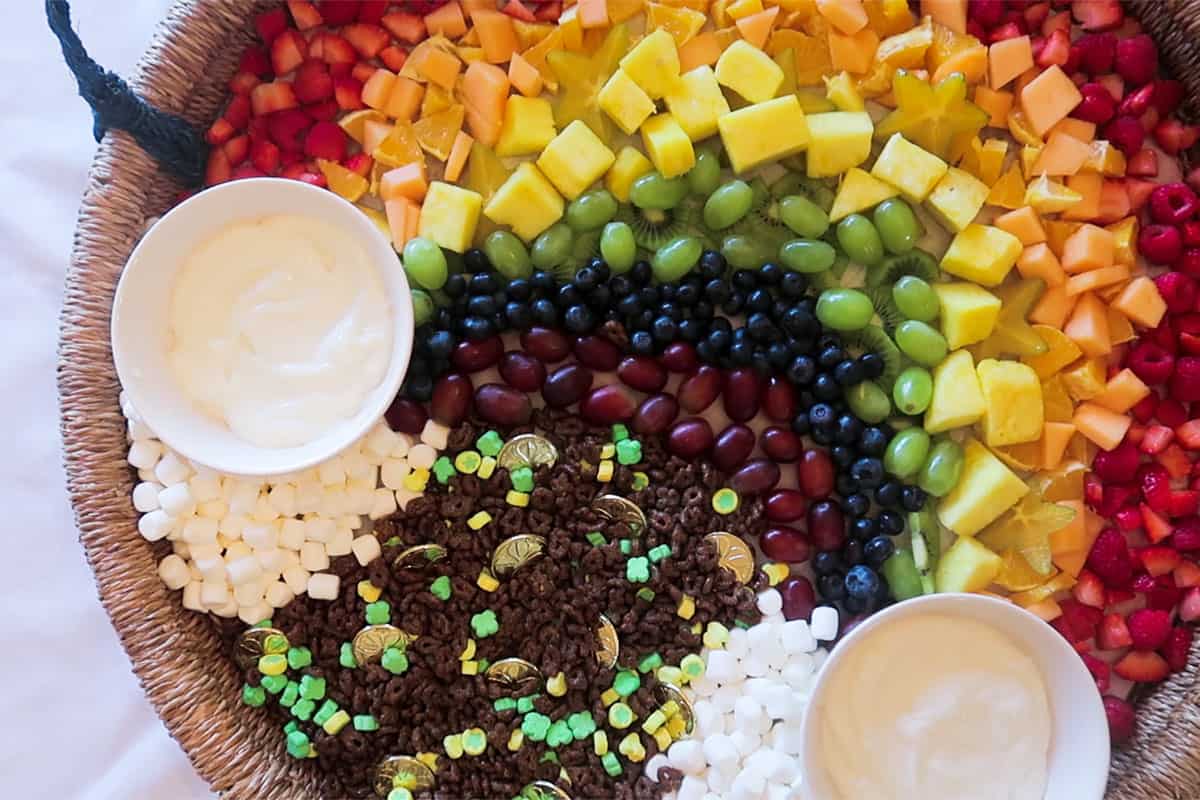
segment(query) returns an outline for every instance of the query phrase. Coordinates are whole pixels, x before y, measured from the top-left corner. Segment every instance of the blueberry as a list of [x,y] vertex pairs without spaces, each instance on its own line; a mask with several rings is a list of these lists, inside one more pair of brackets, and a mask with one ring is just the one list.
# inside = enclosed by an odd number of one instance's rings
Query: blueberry
[[555,327],[558,323],[559,313],[557,308],[553,302],[547,298],[540,298],[534,301],[532,308],[532,314],[535,322],[541,326],[550,327]]
[[635,331],[630,337],[630,346],[634,353],[641,355],[651,355],[654,351],[654,340],[652,335],[647,331]]
[[841,414],[837,419],[837,426],[835,437],[836,441],[844,445],[851,445],[856,444],[863,428],[862,423],[857,418],[850,414]]
[[712,320],[714,312],[713,304],[705,300],[698,300],[692,308],[692,315],[695,319],[708,322]]
[[658,285],[657,289],[658,297],[662,300],[674,300],[677,294],[678,285],[674,283],[666,283]]
[[835,572],[822,576],[818,580],[818,590],[822,598],[828,601],[835,602],[842,599],[845,595],[844,577],[839,573]]
[[676,302],[681,306],[687,308],[691,308],[700,300],[702,293],[701,287],[697,283],[687,282],[680,285],[679,289],[676,294]]
[[504,313],[510,325],[517,330],[526,330],[532,326],[532,314],[528,304],[511,301],[504,306]]
[[474,341],[479,341],[487,338],[494,333],[494,326],[491,320],[485,317],[473,316],[467,316],[463,322],[463,332],[467,339]]
[[564,314],[564,325],[569,332],[582,335],[590,332],[595,323],[595,315],[591,309],[584,305],[571,305]]
[[867,563],[874,567],[880,567],[895,551],[895,546],[892,540],[886,536],[876,536],[866,542],[863,550]]
[[501,284],[497,277],[494,273],[486,272],[477,272],[471,276],[468,284],[469,292],[474,295],[489,295],[501,288]]
[[463,264],[467,271],[471,273],[484,273],[490,270],[491,266],[490,262],[482,250],[478,248],[470,248],[463,255]]
[[826,403],[817,403],[809,409],[808,416],[810,423],[815,427],[829,425],[835,422],[835,413],[832,406]]
[[914,512],[919,511],[923,508],[927,498],[926,492],[922,489],[916,486],[904,486],[901,492],[900,506],[907,511]]
[[642,307],[641,298],[635,293],[624,296],[617,302],[617,310],[622,314],[628,316],[635,315],[641,311]]
[[870,500],[866,495],[859,493],[853,493],[843,498],[842,505],[844,513],[852,517],[859,518],[863,517],[870,511]]
[[862,565],[858,565],[849,569],[844,580],[846,593],[850,596],[863,600],[873,600],[878,592],[880,579],[877,573],[869,567]]
[[849,477],[860,487],[866,489],[872,489],[879,485],[882,480],[884,472],[881,459],[870,457],[856,459],[851,465]]
[[833,377],[840,386],[853,386],[863,382],[865,376],[861,368],[856,360],[847,359],[838,363],[834,368]]
[[717,329],[710,327],[706,340],[716,353],[720,353],[724,351],[729,347],[731,339],[731,335],[728,331]]
[[617,275],[608,282],[608,286],[613,296],[618,298],[622,298],[628,295],[634,290],[634,286],[627,276],[623,275]]
[[766,262],[760,266],[758,276],[760,282],[766,286],[776,286],[780,284],[784,276],[784,269],[774,262]]
[[761,376],[766,377],[770,375],[773,369],[765,349],[760,347],[754,349],[751,361],[751,365]]
[[784,313],[780,322],[785,331],[792,336],[804,338],[811,338],[815,332],[817,325],[815,317],[798,306],[793,306]]
[[892,536],[900,534],[904,529],[904,521],[900,514],[894,511],[888,510],[882,510],[878,516],[878,525],[881,533]]
[[881,456],[886,449],[889,437],[877,426],[872,426],[864,429],[859,439],[859,449],[865,456]]
[[494,298],[488,295],[472,296],[467,305],[467,310],[468,314],[480,316],[490,316],[496,312],[497,306]]
[[758,280],[756,274],[750,270],[740,269],[734,272],[732,276],[732,282],[735,287],[744,291],[748,292],[758,287]]
[[762,342],[768,342],[773,340],[778,337],[778,330],[767,315],[759,311],[750,314],[746,323],[746,327],[752,339]]
[[449,357],[455,345],[455,337],[450,332],[442,330],[432,333],[428,338],[428,349],[431,356],[436,359],[443,359]]
[[791,355],[785,343],[776,341],[767,346],[767,358],[771,368],[772,373],[776,373],[786,369]]
[[812,390],[814,395],[818,400],[825,401],[833,401],[841,398],[842,394],[841,389],[832,376],[827,373],[818,373],[812,383]]
[[596,274],[598,283],[602,283],[608,280],[611,276],[611,270],[608,264],[600,257],[593,256],[586,265]]
[[843,562],[848,566],[854,566],[862,563],[864,559],[864,546],[861,540],[854,539],[849,539],[843,546],[841,554]]
[[672,342],[675,338],[677,333],[677,323],[671,318],[667,316],[659,316],[652,322],[652,330],[654,338],[657,342],[665,344]]
[[823,551],[815,554],[812,562],[814,571],[818,576],[822,576],[841,571],[842,565],[840,555],[835,551]]
[[689,319],[684,319],[678,323],[678,335],[680,339],[690,342],[697,342],[702,336],[704,332],[704,326],[699,320]]
[[899,504],[901,489],[900,484],[893,480],[888,480],[881,484],[877,487],[874,494],[876,502],[883,507],[893,507]]
[[560,285],[555,295],[555,303],[561,308],[565,308],[583,303],[585,299],[584,293],[574,285],[568,283]]
[[721,303],[727,300],[730,295],[730,288],[727,282],[718,278],[715,278],[708,281],[704,286],[703,290],[706,297],[710,299],[713,303]]
[[528,300],[532,297],[533,287],[529,280],[522,278],[516,278],[510,280],[506,286],[505,293],[508,299],[520,301]]
[[739,291],[732,291],[722,305],[723,310],[728,314],[735,315],[741,313],[745,305],[746,299],[744,294]]
[[640,260],[634,264],[632,268],[628,274],[633,282],[640,286],[645,286],[649,284],[653,276],[652,268],[649,262],[644,260]]
[[433,381],[429,375],[419,376],[414,376],[410,375],[406,379],[404,384],[401,390],[404,395],[413,400],[424,402],[428,401],[432,397]]
[[699,263],[699,271],[701,276],[706,279],[718,278],[722,276],[726,268],[726,263],[724,258],[719,251],[711,250],[705,250],[702,254]]
[[807,289],[807,281],[801,273],[788,271],[783,277],[780,283],[780,291],[787,297],[795,299],[803,296]]
[[865,540],[871,539],[878,534],[879,529],[876,520],[864,516],[853,520],[850,525],[849,534],[853,538]]
[[792,432],[799,436],[807,435],[811,429],[811,425],[809,417],[806,413],[801,413],[794,417],[791,423],[791,428]]
[[[848,467],[853,461],[855,457],[855,453],[851,448],[841,444],[835,444],[830,450],[830,457],[836,467],[841,468]],[[836,427],[833,436],[834,441],[837,441]]]
[[711,343],[707,338],[697,343],[696,348],[697,355],[701,361],[707,364],[711,364],[717,361],[718,357],[718,352],[712,347]]
[[814,426],[809,434],[810,438],[817,444],[826,447],[832,444],[833,436],[833,428],[832,423],[820,426]]
[[857,359],[859,365],[862,370],[865,379],[872,380],[878,378],[883,375],[885,368],[885,363],[883,358],[877,354],[873,353],[865,353]]
[[762,288],[750,290],[746,297],[746,307],[749,311],[756,312],[766,312],[770,310],[772,306],[773,300],[769,290]]
[[753,347],[751,343],[747,341],[737,341],[735,340],[729,348],[729,355],[733,363],[742,366],[746,366],[750,364],[753,358]]
[[531,284],[535,290],[539,290],[545,292],[551,292],[556,289],[557,283],[552,273],[538,270],[533,273],[530,279]]
[[828,368],[832,368],[845,359],[846,355],[844,350],[838,345],[821,347],[818,358],[818,362],[821,367]]
[[787,369],[786,376],[792,383],[799,385],[808,385],[813,379],[816,373],[816,366],[812,358],[808,356],[801,355],[794,358],[791,362]]
[[442,288],[446,295],[452,299],[465,295],[467,285],[465,277],[462,274],[456,273],[448,276],[446,281]]

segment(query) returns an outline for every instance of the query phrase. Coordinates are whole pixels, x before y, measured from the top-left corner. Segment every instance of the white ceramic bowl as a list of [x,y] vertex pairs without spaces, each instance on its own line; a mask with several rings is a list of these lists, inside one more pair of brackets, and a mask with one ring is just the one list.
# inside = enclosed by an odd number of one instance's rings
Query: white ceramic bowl
[[[310,467],[338,453],[367,432],[378,421],[399,390],[409,362],[413,338],[413,310],[406,276],[388,239],[359,209],[330,191],[289,179],[262,178],[231,181],[202,191],[172,209],[147,231],[127,261],[118,285],[112,313],[111,336],[115,365],[121,382],[134,407],[163,442],[191,460],[222,472],[257,476],[282,474]],[[392,355],[385,376],[355,416],[340,422],[313,441],[297,447],[263,448],[236,437],[224,424],[200,412],[174,379],[167,357],[170,300],[176,277],[189,254],[202,242],[233,223],[279,214],[318,218],[346,229],[355,236],[380,274],[389,299],[393,323]]]
[[810,800],[829,800],[834,794],[821,759],[819,720],[824,713],[836,713],[836,709],[827,709],[824,694],[830,678],[851,651],[869,641],[871,633],[899,620],[929,614],[965,617],[1000,631],[1032,658],[1044,680],[1051,707],[1051,742],[1048,767],[1048,782],[1044,800],[1103,800],[1109,768],[1110,746],[1106,716],[1094,681],[1080,658],[1063,637],[1041,619],[1011,603],[981,595],[952,593],[925,596],[896,604],[864,621],[836,645],[817,677],[803,723],[803,772]]

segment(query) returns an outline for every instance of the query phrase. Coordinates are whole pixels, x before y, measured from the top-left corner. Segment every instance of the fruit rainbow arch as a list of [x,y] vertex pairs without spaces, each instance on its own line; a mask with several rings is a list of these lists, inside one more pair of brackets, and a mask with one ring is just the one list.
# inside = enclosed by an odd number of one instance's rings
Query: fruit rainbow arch
[[[452,427],[472,412],[500,426],[521,423],[526,391],[595,422],[665,434],[674,452],[726,464],[739,494],[761,494],[772,531],[758,545],[770,560],[792,564],[787,583],[797,615],[819,602],[840,606],[846,628],[884,602],[936,591],[988,592],[1043,617],[1077,648],[1104,695],[1114,742],[1130,738],[1136,725],[1127,685],[1157,683],[1186,666],[1200,604],[1200,469],[1200,305],[1200,177],[1180,165],[1200,131],[1176,118],[1184,89],[1160,73],[1155,44],[1115,0],[1009,3],[987,0],[642,0],[387,2],[290,2],[254,18],[259,41],[244,50],[224,113],[209,129],[207,184],[276,174],[327,188],[362,209],[392,240],[413,285],[419,329],[413,370],[388,418],[399,431],[419,434],[429,408],[436,422]],[[621,381],[595,390],[571,373],[506,359],[499,333],[522,330],[522,345],[554,328],[576,337],[576,359]],[[708,421],[674,420],[680,409],[699,414],[721,394],[730,429],[715,435]],[[499,364],[505,384],[473,385],[471,374]],[[471,275],[488,272],[511,283],[495,283],[475,292]],[[661,393],[669,373],[686,373],[668,402]],[[746,320],[737,330],[710,323],[723,315]],[[771,427],[742,433],[761,409]],[[673,287],[642,304],[639,289]],[[823,333],[802,347],[810,322]]]

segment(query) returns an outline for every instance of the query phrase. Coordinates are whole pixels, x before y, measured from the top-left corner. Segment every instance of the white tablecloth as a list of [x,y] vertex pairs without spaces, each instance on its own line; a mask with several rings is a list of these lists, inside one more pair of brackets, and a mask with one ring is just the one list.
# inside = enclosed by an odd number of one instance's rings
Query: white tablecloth
[[[0,797],[16,800],[183,800],[212,797],[146,701],[98,599],[66,501],[58,432],[55,375],[56,330],[64,276],[79,200],[95,145],[91,137],[91,119],[44,21],[41,0],[5,2],[0,39],[0,343],[0,476],[4,552],[0,560],[0,712]],[[87,47],[102,64],[128,75],[170,0],[74,0],[74,19]]]

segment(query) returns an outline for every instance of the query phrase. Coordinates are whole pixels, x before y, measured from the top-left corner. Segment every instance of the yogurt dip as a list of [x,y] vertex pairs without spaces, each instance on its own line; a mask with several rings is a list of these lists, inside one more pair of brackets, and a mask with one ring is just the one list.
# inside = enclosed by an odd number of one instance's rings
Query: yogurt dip
[[958,616],[928,614],[904,618],[870,632],[839,664],[817,713],[820,756],[837,800],[1041,800],[1046,792],[1051,726],[1050,706],[1044,681],[1034,661],[1005,635],[982,623]]
[[296,215],[275,215],[228,226],[189,253],[172,290],[169,312],[168,363],[181,388],[203,412],[225,424],[236,436],[258,447],[285,448],[307,444],[359,411],[368,396],[385,378],[391,355],[394,320],[384,283],[361,244],[346,230],[316,218]]

